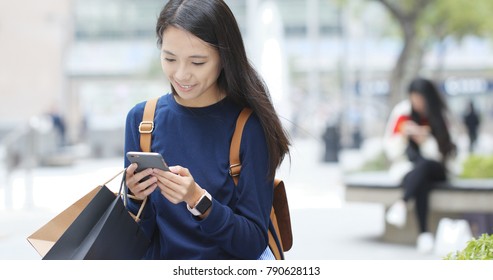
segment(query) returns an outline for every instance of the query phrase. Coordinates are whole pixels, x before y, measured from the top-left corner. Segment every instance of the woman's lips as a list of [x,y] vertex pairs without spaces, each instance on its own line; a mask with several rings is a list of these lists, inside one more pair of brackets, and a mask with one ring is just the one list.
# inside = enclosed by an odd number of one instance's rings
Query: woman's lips
[[189,91],[195,86],[193,85],[188,85],[182,84],[178,82],[175,81],[175,83],[181,91]]

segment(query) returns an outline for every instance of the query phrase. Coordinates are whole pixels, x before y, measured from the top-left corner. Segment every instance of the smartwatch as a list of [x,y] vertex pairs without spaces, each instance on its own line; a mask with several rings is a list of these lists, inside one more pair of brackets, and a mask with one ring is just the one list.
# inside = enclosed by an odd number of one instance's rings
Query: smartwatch
[[204,193],[193,208],[189,208],[191,207],[186,202],[187,208],[194,216],[199,216],[204,214],[212,205],[212,198],[210,194],[204,189]]

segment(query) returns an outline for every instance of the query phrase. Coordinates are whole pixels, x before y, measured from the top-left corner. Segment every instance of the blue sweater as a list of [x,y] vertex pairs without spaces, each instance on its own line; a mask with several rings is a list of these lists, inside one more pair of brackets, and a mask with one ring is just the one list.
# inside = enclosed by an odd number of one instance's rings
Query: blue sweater
[[[146,258],[153,259],[255,259],[266,249],[268,237],[267,233],[273,196],[273,181],[268,178],[268,151],[262,126],[255,114],[251,116],[245,126],[241,141],[240,154],[242,168],[238,186],[236,186],[228,172],[230,143],[241,108],[227,98],[210,106],[199,108],[188,108],[176,103],[172,93],[160,97],[155,114],[155,126],[152,138],[151,151],[160,153],[170,166],[179,165],[188,168],[197,183],[211,194],[213,201],[210,213],[206,219],[198,220],[187,210],[185,201],[176,205],[171,203],[156,189],[150,196],[142,216],[141,227],[152,241]],[[138,104],[129,111],[126,121],[125,138],[125,153],[129,151],[141,151],[138,127],[142,119],[145,102]],[[139,206],[131,203],[130,208],[134,213]],[[125,157],[125,166],[129,166],[129,162]]]

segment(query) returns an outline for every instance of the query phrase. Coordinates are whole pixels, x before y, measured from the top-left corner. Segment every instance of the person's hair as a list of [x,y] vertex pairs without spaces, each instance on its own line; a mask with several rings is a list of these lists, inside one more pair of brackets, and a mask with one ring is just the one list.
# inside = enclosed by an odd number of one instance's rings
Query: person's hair
[[[424,98],[426,105],[426,118],[430,126],[432,135],[434,136],[438,143],[439,149],[443,157],[444,162],[449,157],[455,154],[456,150],[456,145],[452,142],[445,116],[448,108],[441,94],[433,82],[427,79],[418,77],[411,82],[408,89],[408,94],[420,94]],[[412,108],[411,119],[418,122],[424,119]]]
[[[227,5],[221,0],[170,0],[162,10],[157,21],[156,29],[158,46],[162,47],[163,37],[163,32],[170,26],[182,29],[190,33],[219,50],[222,69],[217,81],[220,89],[224,91],[229,98],[239,105],[245,107],[250,107],[258,117],[264,130],[269,151],[269,176],[273,178],[276,170],[282,162],[285,155],[289,153],[290,142],[272,103],[271,97],[263,80],[248,60],[240,30],[233,14]],[[176,94],[175,89],[171,87],[174,94]]]

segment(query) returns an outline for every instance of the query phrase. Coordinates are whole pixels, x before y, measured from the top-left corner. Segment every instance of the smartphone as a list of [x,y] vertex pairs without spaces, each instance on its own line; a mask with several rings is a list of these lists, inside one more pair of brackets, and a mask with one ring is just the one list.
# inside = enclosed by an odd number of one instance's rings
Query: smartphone
[[137,163],[138,165],[136,172],[139,172],[149,168],[155,168],[160,169],[165,171],[169,171],[169,168],[161,154],[152,152],[133,152],[131,151],[126,153],[127,157],[131,163]]

